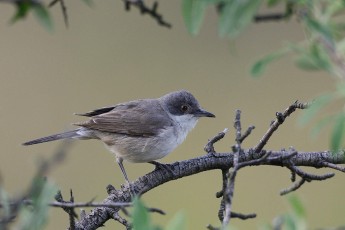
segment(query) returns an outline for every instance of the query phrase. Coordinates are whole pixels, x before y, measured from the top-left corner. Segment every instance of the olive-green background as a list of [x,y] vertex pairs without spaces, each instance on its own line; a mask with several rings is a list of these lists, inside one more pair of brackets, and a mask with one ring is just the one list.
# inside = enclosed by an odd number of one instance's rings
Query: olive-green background
[[[70,124],[84,118],[73,116],[73,112],[84,112],[100,107],[140,98],[158,97],[168,92],[186,88],[197,97],[204,108],[216,114],[216,119],[202,119],[183,144],[160,162],[171,162],[200,156],[208,139],[226,127],[230,128],[230,133],[215,146],[219,152],[230,151],[233,140],[233,117],[235,109],[242,109],[243,127],[254,124],[257,128],[242,146],[253,147],[266,130],[276,111],[282,111],[295,100],[307,101],[322,93],[333,89],[334,79],[324,73],[301,71],[294,66],[292,58],[285,58],[271,65],[262,78],[254,79],[249,76],[249,68],[258,58],[285,45],[290,41],[304,40],[305,33],[297,21],[262,23],[250,26],[235,42],[220,39],[217,34],[217,20],[215,11],[210,8],[200,35],[194,38],[188,34],[182,21],[180,1],[160,1],[159,10],[173,26],[172,30],[160,27],[148,16],[141,16],[136,9],[125,13],[122,1],[98,0],[92,9],[78,1],[66,1],[71,25],[67,30],[64,26],[61,11],[58,5],[51,10],[56,29],[51,33],[45,31],[30,13],[28,19],[11,26],[8,22],[14,12],[13,6],[1,3],[0,22],[0,170],[6,189],[16,195],[27,186],[36,169],[38,158],[51,156],[58,146],[58,142],[26,147],[20,145],[24,141],[72,128]],[[155,189],[143,197],[148,206],[161,208],[167,212],[166,216],[152,214],[153,222],[163,225],[179,210],[183,210],[187,217],[187,229],[204,229],[207,224],[219,225],[217,214],[219,202],[214,195],[221,187],[221,171],[212,171],[170,182]],[[76,201],[88,201],[93,198],[100,202],[106,195],[105,186],[110,183],[117,187],[124,181],[112,155],[98,141],[80,141],[73,146],[63,164],[54,170],[49,179],[55,182],[67,199],[69,190],[73,189]],[[240,229],[253,229],[271,220],[277,215],[290,210],[285,197],[279,197],[279,190],[290,186],[290,174],[287,169],[278,167],[253,167],[240,170],[236,183],[234,198],[234,211],[246,213],[257,212],[258,218],[249,221],[233,220],[232,224]],[[344,174],[337,173],[334,179],[306,184],[296,193],[304,203],[311,228],[337,226],[344,223],[345,200],[343,195],[345,191]],[[276,150],[293,146],[300,151],[314,151],[328,149],[330,130],[324,130],[316,140],[309,136],[311,125],[302,128],[297,122],[300,112],[296,112],[272,137],[266,148]],[[60,209],[51,209],[48,229],[64,229],[68,223],[68,216]],[[130,178],[134,179],[153,169],[151,165],[124,163]],[[106,224],[107,229],[118,225],[109,220]],[[319,169],[318,173],[331,171]]]

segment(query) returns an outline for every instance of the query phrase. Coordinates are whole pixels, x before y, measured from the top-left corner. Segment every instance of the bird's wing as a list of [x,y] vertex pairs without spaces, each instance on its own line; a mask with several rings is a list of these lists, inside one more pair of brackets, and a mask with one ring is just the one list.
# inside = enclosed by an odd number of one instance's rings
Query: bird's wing
[[89,112],[83,113],[75,113],[75,115],[90,117],[98,115],[109,112],[110,111],[114,109],[115,107],[116,106],[113,106],[109,107],[105,107],[93,110]]
[[92,118],[88,121],[74,124],[75,125],[95,130],[112,133],[117,133],[136,136],[150,136],[155,135],[162,129],[172,125],[172,120],[167,115],[157,100],[147,99],[149,100],[140,100],[114,106],[112,110],[105,112],[107,109],[103,108],[99,110],[95,110],[86,114]]

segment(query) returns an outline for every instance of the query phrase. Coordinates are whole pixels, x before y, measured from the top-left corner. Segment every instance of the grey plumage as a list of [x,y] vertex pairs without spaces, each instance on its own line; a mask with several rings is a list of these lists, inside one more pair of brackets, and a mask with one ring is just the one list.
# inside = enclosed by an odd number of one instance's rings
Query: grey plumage
[[79,130],[71,130],[73,131],[69,131],[62,133],[56,134],[45,137],[40,138],[30,141],[23,143],[23,145],[32,145],[47,142],[63,139],[70,138],[74,138],[79,136],[78,131]]
[[85,114],[89,115],[93,115],[89,121],[76,123],[74,125],[80,126],[89,129],[110,133],[114,133],[135,136],[152,136],[157,134],[162,129],[173,125],[172,120],[167,116],[166,112],[161,105],[156,99],[145,99],[143,100],[132,101],[125,104],[121,104],[114,106],[112,110],[102,113],[99,111],[107,111],[107,109],[95,110]]
[[123,159],[133,163],[143,162],[150,162],[161,158],[167,155],[183,142],[187,135],[194,127],[200,117],[216,117],[212,114],[202,109],[197,101],[192,94],[187,91],[181,91],[173,92],[156,99],[142,99],[119,104],[113,106],[100,108],[86,113],[76,114],[77,115],[89,117],[88,121],[73,124],[81,128],[70,131],[41,138],[23,143],[23,145],[30,145],[62,139],[70,138],[77,139],[98,139],[102,141],[110,151],[114,153],[117,161],[127,181],[128,179],[122,164]]

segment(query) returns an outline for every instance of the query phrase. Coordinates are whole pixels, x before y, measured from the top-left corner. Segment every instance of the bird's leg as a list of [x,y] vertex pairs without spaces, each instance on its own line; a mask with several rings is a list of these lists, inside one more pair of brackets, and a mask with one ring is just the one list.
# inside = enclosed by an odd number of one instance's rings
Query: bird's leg
[[155,165],[156,169],[160,169],[164,170],[168,172],[175,177],[178,175],[171,169],[170,165],[157,162],[158,161],[151,161],[147,163],[149,163]]
[[135,195],[135,193],[132,188],[132,186],[129,180],[126,172],[122,162],[123,162],[123,159],[118,157],[116,157],[116,161],[120,167],[121,170],[129,187],[129,188],[132,198],[133,199]]

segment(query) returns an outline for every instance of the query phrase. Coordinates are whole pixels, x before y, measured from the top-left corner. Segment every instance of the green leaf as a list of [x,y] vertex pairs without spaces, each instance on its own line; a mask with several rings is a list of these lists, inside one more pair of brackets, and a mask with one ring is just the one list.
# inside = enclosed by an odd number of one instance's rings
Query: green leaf
[[275,6],[281,2],[283,2],[283,0],[267,0],[267,5],[270,7]]
[[33,179],[31,191],[31,198],[33,202],[32,207],[28,207],[26,206],[21,209],[19,216],[19,221],[18,226],[14,229],[27,230],[32,230],[43,229],[46,224],[48,219],[49,207],[48,205],[52,200],[57,191],[56,187],[52,184],[42,179],[38,179],[37,177]]
[[326,5],[326,7],[324,15],[329,18],[335,14],[344,10],[345,8],[345,1],[341,0],[339,2],[339,0],[337,1],[329,1]]
[[342,142],[344,138],[344,133],[345,117],[344,113],[340,112],[335,121],[334,127],[331,136],[331,149],[334,153],[338,151],[341,147]]
[[302,218],[302,219],[306,217],[306,212],[303,205],[301,201],[297,196],[293,195],[292,195],[288,197],[289,204],[291,205],[293,212],[294,215],[296,215],[296,217]]
[[269,64],[272,62],[277,60],[286,54],[289,50],[285,48],[283,49],[278,51],[267,55],[256,62],[252,67],[250,71],[251,75],[254,77],[260,76],[265,70],[268,64]]
[[331,62],[327,53],[324,48],[320,44],[316,43],[312,43],[309,48],[309,50],[300,50],[301,56],[298,57],[296,61],[297,66],[301,68],[301,69],[310,70],[323,70],[332,72],[331,71]]
[[284,216],[284,221],[286,228],[286,230],[294,230],[298,229],[297,226],[296,220],[291,216],[292,215],[287,214],[285,215]]
[[165,229],[166,230],[185,230],[186,228],[186,221],[185,214],[182,213],[182,212],[178,212],[171,221],[170,220],[168,224]]
[[13,24],[14,23],[21,19],[25,18],[27,15],[30,9],[31,5],[29,2],[25,1],[21,1],[16,4],[17,8],[15,15],[12,18],[10,22],[11,23]]
[[133,207],[134,209],[132,215],[133,230],[152,230],[153,228],[151,224],[150,218],[147,210],[143,203],[140,199],[136,197],[133,202],[134,203]]
[[303,110],[302,116],[300,116],[299,120],[299,124],[304,125],[309,122],[312,118],[314,118],[317,113],[333,99],[333,95],[331,94],[323,94],[314,100],[308,109]]
[[307,26],[311,31],[316,32],[323,36],[329,42],[332,44],[334,44],[333,36],[331,32],[330,27],[327,25],[321,24],[320,21],[316,20],[313,19],[309,17],[305,17],[305,20],[304,20]]
[[192,35],[196,35],[199,33],[204,17],[206,8],[208,4],[208,2],[203,0],[183,0],[182,3],[182,12],[185,24],[188,30]]
[[231,38],[235,37],[247,26],[251,23],[254,16],[260,6],[261,0],[229,0],[225,2],[224,1],[224,5],[220,12],[219,25],[219,35],[222,37],[227,36]]
[[301,69],[309,71],[316,71],[321,69],[314,61],[313,59],[306,55],[301,55],[303,56],[298,57],[295,62],[296,62],[296,65]]
[[48,11],[43,5],[39,4],[36,4],[32,6],[32,7],[34,14],[43,27],[49,31],[53,31],[53,22],[50,15]]

